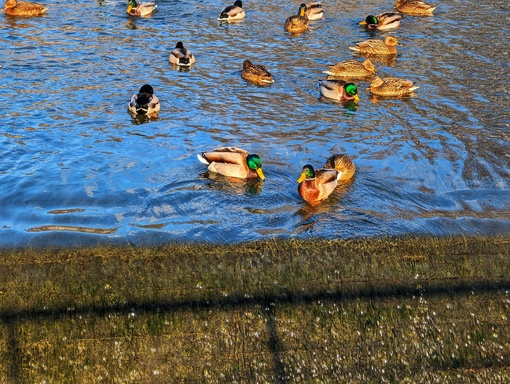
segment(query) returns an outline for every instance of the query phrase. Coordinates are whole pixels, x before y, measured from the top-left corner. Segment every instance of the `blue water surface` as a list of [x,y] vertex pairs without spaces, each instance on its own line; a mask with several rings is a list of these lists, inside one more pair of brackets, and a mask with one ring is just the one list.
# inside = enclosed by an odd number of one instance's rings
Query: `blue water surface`
[[[386,235],[418,234],[440,236],[510,234],[510,96],[507,84],[510,73],[510,48],[503,20],[509,20],[510,6],[507,0],[438,2],[434,17],[403,16],[400,28],[391,32],[402,44],[394,61],[374,61],[379,75],[407,78],[420,86],[413,98],[375,100],[366,89],[368,82],[357,82],[361,99],[356,107],[319,99],[317,81],[326,77],[322,72],[335,63],[354,58],[348,47],[366,38],[383,38],[387,33],[367,33],[357,25],[366,15],[391,10],[393,1],[324,1],[325,19],[311,22],[310,31],[294,37],[282,29],[285,19],[296,12],[300,2],[244,1],[247,16],[244,22],[220,25],[216,19],[224,4],[211,1],[158,1],[158,10],[149,18],[130,18],[125,13],[127,1],[64,1],[46,0],[49,10],[44,17],[16,18],[0,13],[0,154],[0,247],[61,245],[68,246],[108,243],[154,244],[174,241],[227,243],[270,238],[347,238]],[[310,207],[298,196],[296,180],[304,163],[320,167],[331,153],[349,153],[357,167],[355,178],[319,206]],[[240,182],[210,173],[196,158],[198,152],[226,145],[239,147],[261,155],[266,182]],[[147,121],[133,119],[125,109],[130,98],[145,83],[151,83],[162,104],[160,118]],[[246,58],[271,70],[276,83],[265,88],[253,85],[240,78],[242,63]],[[194,52],[197,62],[189,72],[171,68],[167,58],[178,40]]]

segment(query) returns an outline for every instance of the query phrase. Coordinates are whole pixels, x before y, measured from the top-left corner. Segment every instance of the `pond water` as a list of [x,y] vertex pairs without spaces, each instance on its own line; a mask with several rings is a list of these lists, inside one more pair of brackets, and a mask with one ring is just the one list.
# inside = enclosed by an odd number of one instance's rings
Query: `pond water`
[[[104,242],[141,244],[174,241],[202,241],[223,243],[281,237],[318,238],[347,238],[363,236],[414,234],[450,235],[510,233],[510,96],[507,84],[510,73],[510,46],[506,33],[510,10],[508,0],[438,2],[434,17],[403,16],[400,28],[391,32],[402,44],[394,62],[374,62],[379,75],[409,78],[420,87],[413,98],[376,100],[371,97],[366,82],[358,82],[360,100],[356,107],[320,100],[317,83],[328,66],[354,57],[348,47],[359,41],[388,34],[366,32],[357,24],[369,14],[391,10],[392,1],[324,1],[325,19],[312,22],[309,31],[294,37],[283,30],[284,19],[297,12],[299,2],[244,1],[247,18],[241,23],[219,25],[216,17],[228,2],[159,0],[157,12],[150,18],[129,18],[125,13],[127,1],[65,2],[46,0],[49,10],[44,17],[15,18],[0,14],[0,144],[0,246],[85,245]],[[320,167],[331,153],[349,153],[358,169],[351,183],[341,187],[321,205],[311,208],[298,195],[296,181],[304,163]],[[261,155],[266,182],[236,182],[207,172],[195,154],[229,144]],[[135,120],[125,110],[130,97],[145,83],[151,83],[162,104],[159,118],[148,121]],[[242,63],[246,58],[271,70],[276,83],[266,87],[255,86],[240,78]],[[194,52],[197,62],[190,71],[178,71],[169,65],[168,56],[178,40]]]

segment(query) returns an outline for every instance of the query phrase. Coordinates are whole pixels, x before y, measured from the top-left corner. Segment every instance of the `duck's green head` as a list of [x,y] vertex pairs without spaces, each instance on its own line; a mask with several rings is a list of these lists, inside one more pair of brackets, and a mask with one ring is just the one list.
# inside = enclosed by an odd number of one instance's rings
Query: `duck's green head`
[[359,100],[358,92],[356,84],[352,83],[346,83],[344,86],[344,87],[346,94],[354,98],[355,102]]
[[251,154],[246,157],[246,162],[249,168],[256,171],[256,172],[261,180],[265,180],[265,175],[263,174],[262,167],[262,162],[260,157],[256,154]]
[[302,169],[300,176],[297,181],[299,183],[303,182],[306,179],[313,179],[315,176],[315,172],[313,166],[309,164],[306,164]]
[[128,7],[126,11],[128,14],[134,7],[135,9],[138,5],[136,1],[137,0],[128,0]]
[[365,21],[360,23],[360,24],[365,25],[369,25],[367,26],[373,25],[377,26],[379,22],[376,16],[372,15],[370,15],[366,17]]
[[299,13],[298,11],[299,16],[304,17],[306,12],[306,4],[304,3],[302,3],[299,8]]

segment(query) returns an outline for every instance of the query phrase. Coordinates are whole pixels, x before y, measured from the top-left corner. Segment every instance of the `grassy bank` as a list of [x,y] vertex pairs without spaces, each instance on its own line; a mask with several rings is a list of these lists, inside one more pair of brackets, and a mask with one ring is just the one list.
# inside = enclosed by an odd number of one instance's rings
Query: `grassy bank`
[[490,238],[423,238],[352,240],[347,241],[305,240],[268,241],[227,246],[174,244],[152,248],[130,247],[108,247],[84,249],[29,249],[0,251],[0,383],[59,382],[366,382],[509,382],[510,372],[510,237]]

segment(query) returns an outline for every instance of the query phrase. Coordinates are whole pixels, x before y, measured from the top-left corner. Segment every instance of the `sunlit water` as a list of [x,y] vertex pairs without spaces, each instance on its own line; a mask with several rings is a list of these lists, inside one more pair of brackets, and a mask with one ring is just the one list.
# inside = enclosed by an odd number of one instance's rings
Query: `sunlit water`
[[[509,145],[510,101],[508,86],[510,63],[507,29],[510,11],[508,0],[440,2],[433,18],[404,16],[399,29],[392,32],[403,44],[394,63],[375,62],[379,75],[404,77],[420,85],[414,98],[372,101],[365,82],[359,82],[360,101],[355,109],[319,99],[317,84],[327,66],[353,57],[347,47],[372,36],[357,25],[368,14],[391,10],[392,1],[324,1],[325,19],[312,23],[309,32],[293,37],[283,30],[284,19],[297,11],[299,2],[245,1],[246,21],[237,24],[219,25],[215,17],[226,4],[210,1],[158,1],[158,10],[150,19],[127,18],[123,1],[89,2],[46,1],[50,9],[45,17],[15,18],[0,14],[0,142],[2,146],[0,165],[0,246],[93,244],[101,241],[138,244],[177,241],[230,242],[278,237],[343,238],[392,234],[426,234],[441,235],[510,233]],[[298,195],[296,180],[304,163],[320,166],[331,153],[350,153],[358,169],[354,180],[316,208],[309,207]],[[235,182],[209,173],[196,157],[197,152],[229,144],[260,154],[267,179],[264,183]],[[144,122],[133,120],[126,110],[128,99],[145,83],[151,83],[162,103],[160,119]],[[244,59],[268,66],[276,81],[266,88],[249,84],[239,76]],[[188,72],[174,70],[168,63],[168,54],[179,40],[194,52],[198,63]]]

